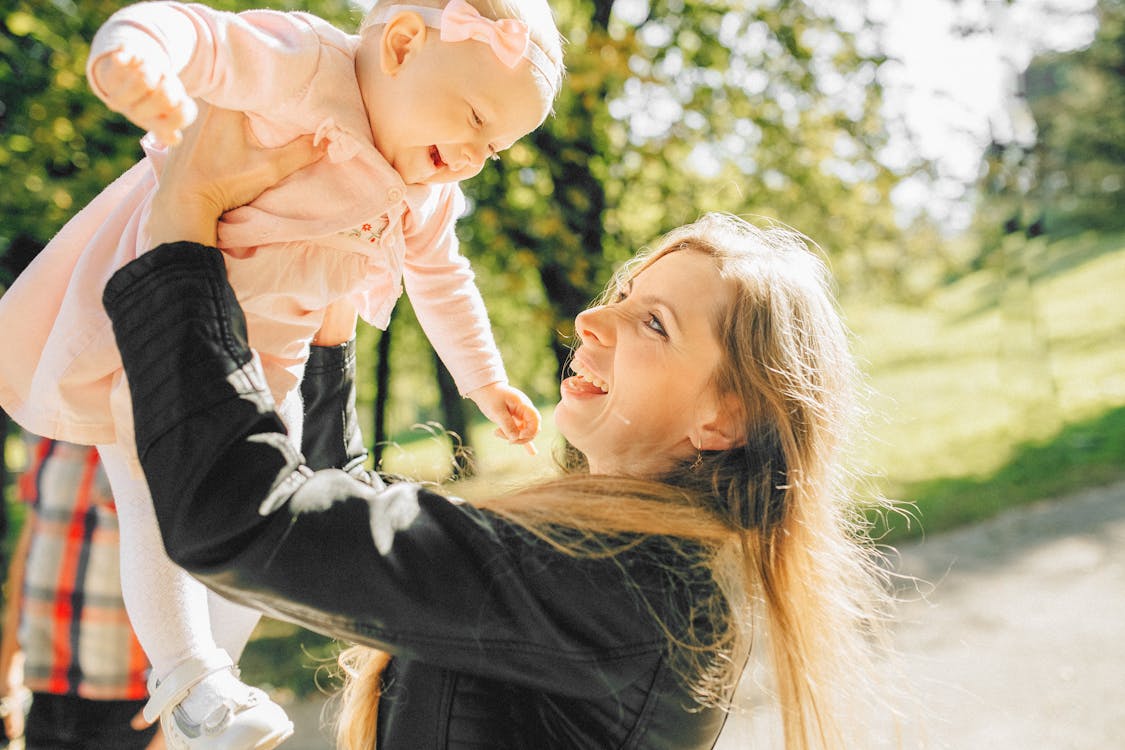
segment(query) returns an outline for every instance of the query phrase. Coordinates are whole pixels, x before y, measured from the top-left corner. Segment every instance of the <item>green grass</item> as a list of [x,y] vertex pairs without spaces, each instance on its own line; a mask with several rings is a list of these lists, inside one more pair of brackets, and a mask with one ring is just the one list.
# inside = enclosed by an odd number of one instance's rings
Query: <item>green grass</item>
[[336,658],[342,647],[338,641],[287,623],[263,618],[241,658],[239,663],[245,682],[268,690],[279,699],[302,699],[317,693],[329,694],[338,689]]
[[933,532],[989,517],[1001,509],[1125,477],[1125,305],[1125,236],[1083,236],[1033,249],[1031,283],[1001,282],[996,271],[984,270],[941,289],[921,307],[855,303],[845,306],[873,391],[871,441],[863,455],[883,494],[915,506],[921,525],[892,518],[890,539]]
[[925,533],[931,533],[987,519],[1005,509],[1035,501],[1069,494],[1080,488],[1105,484],[1125,478],[1125,407],[1117,407],[1095,418],[1066,425],[1049,440],[1017,444],[1012,451],[1008,461],[995,471],[978,476],[950,476],[918,481],[904,485],[892,494],[908,501],[912,506],[911,514],[921,520],[921,524],[893,514],[880,520],[878,532],[883,539],[891,542]]

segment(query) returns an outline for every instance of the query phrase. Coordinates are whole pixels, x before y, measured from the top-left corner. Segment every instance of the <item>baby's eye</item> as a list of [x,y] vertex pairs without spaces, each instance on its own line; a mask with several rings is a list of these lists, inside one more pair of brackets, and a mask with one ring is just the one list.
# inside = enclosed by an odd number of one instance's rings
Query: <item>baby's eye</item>
[[474,125],[479,128],[479,127],[483,126],[483,120],[478,113],[475,109],[471,109],[471,117]]

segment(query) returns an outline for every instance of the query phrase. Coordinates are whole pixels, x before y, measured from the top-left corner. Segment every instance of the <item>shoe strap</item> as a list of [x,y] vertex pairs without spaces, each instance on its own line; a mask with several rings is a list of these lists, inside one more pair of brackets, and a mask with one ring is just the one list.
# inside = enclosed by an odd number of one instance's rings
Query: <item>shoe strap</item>
[[235,667],[226,650],[218,648],[200,656],[189,657],[180,663],[158,682],[153,679],[149,680],[150,697],[143,710],[144,719],[150,723],[157,720],[165,709],[177,705],[185,698],[192,688],[211,674]]

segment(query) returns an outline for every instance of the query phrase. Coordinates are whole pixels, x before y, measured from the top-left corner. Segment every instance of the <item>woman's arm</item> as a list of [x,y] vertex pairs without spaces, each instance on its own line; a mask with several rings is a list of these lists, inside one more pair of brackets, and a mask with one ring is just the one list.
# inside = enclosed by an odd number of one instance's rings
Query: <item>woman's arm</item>
[[337,346],[312,345],[300,388],[304,409],[304,425],[301,450],[307,465],[313,469],[339,468],[361,479],[368,478],[364,466],[368,453],[363,441],[355,406],[356,351],[354,338]]
[[[338,469],[311,470],[288,440],[247,343],[244,317],[228,281],[221,252],[193,242],[172,242],[141,256],[115,273],[103,294],[132,393],[137,451],[148,480],[165,547],[172,559],[227,596],[314,629],[460,669],[582,696],[611,690],[633,681],[663,655],[667,640],[632,581],[640,573],[607,560],[580,562],[539,548],[486,514],[402,483],[386,490],[360,481]],[[174,180],[162,180],[150,221],[195,237],[206,236],[221,212],[276,181],[260,164],[277,164],[274,151],[261,149],[250,139],[215,138]],[[176,207],[185,203],[211,208],[194,214],[196,224],[175,218]],[[193,131],[169,157],[174,162],[199,135]],[[220,128],[223,133],[246,133],[242,128]]]
[[245,340],[245,325],[218,250],[183,243],[160,247],[122,268],[108,283],[104,297],[133,395],[137,445],[167,552],[172,559],[225,596],[319,631],[478,674],[578,695],[618,689],[652,667],[665,651],[667,640],[632,582],[636,574],[609,560],[581,562],[539,546],[489,515],[404,483],[388,488],[368,485],[337,469],[312,471],[288,441]]

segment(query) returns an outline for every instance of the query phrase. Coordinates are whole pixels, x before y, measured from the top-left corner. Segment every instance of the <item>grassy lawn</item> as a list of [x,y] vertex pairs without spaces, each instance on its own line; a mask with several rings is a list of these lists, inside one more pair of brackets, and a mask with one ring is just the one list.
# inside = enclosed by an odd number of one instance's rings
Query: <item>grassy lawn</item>
[[[915,505],[922,531],[930,533],[987,517],[1008,506],[1053,496],[1125,476],[1125,304],[1125,235],[1083,236],[1028,251],[1039,253],[1030,282],[999,283],[997,272],[981,271],[940,290],[923,307],[849,305],[848,314],[872,386],[870,440],[864,460],[876,474],[876,485],[888,496]],[[898,519],[892,522],[891,538],[917,534],[921,530]]]

